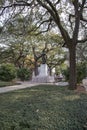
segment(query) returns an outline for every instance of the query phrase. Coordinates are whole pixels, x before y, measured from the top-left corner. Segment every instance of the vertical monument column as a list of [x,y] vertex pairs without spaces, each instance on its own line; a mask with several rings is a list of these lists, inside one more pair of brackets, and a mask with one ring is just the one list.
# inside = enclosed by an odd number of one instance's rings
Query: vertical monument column
[[39,77],[40,75],[41,77],[44,76],[48,76],[48,68],[47,64],[41,64],[40,69]]

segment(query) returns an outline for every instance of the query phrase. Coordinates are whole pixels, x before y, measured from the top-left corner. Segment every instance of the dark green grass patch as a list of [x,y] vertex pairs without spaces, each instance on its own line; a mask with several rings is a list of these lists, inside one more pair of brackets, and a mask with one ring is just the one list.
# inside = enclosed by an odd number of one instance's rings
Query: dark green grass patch
[[8,86],[19,85],[21,83],[12,82],[0,81],[0,87],[4,87]]
[[40,85],[42,86],[38,86],[27,89],[15,91],[4,94],[0,94],[0,130],[83,130],[83,125],[86,123],[87,119],[87,94],[77,94],[76,92],[68,90],[67,87],[61,87],[49,85]]

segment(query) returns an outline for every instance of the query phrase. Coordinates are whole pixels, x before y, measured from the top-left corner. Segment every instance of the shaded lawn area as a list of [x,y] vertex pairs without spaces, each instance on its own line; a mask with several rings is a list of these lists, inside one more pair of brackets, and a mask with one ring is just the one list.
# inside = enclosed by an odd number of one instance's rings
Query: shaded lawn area
[[4,94],[0,94],[0,130],[83,130],[83,125],[86,123],[87,119],[87,94],[78,94],[75,92],[67,89],[67,87],[61,87],[50,85],[40,85],[42,86],[38,86],[22,90],[11,92]]
[[21,83],[12,82],[0,81],[0,87],[4,87],[8,86],[19,85]]

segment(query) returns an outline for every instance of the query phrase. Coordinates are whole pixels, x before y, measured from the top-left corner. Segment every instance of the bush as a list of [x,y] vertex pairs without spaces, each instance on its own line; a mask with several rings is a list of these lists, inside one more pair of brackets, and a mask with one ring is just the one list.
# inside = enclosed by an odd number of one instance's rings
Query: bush
[[30,79],[31,75],[31,71],[29,69],[25,68],[20,68],[17,70],[17,73],[18,79],[19,77],[21,81],[28,80]]
[[16,76],[16,69],[14,65],[12,64],[6,63],[8,64],[1,64],[0,69],[0,80],[3,81],[9,81],[13,80]]
[[78,63],[77,66],[77,82],[80,83],[86,76],[86,63],[84,62],[82,63]]
[[[86,63],[84,62],[82,63],[78,63],[76,67],[77,71],[77,83],[83,82],[81,81],[87,76],[86,73],[87,72],[86,69]],[[65,80],[68,81],[69,79],[69,68],[65,69],[67,70],[63,70],[63,72],[62,72],[65,77]]]
[[70,80],[69,79],[69,66],[67,69],[63,70],[62,71],[63,76],[64,75],[66,81]]

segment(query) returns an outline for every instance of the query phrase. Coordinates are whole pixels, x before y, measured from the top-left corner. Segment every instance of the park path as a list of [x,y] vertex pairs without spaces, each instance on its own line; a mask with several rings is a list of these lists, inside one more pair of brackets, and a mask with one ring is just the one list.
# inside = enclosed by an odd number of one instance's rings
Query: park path
[[21,82],[21,84],[19,85],[15,85],[11,86],[3,87],[0,88],[0,93],[4,93],[16,90],[27,88],[39,85],[38,83],[25,82]]
[[21,82],[21,84],[19,85],[15,85],[11,86],[3,87],[0,88],[0,93],[4,93],[16,90],[28,88],[42,84],[48,85],[46,84],[54,85],[52,84],[59,86],[65,86],[69,84],[67,82],[63,82],[53,83],[33,83],[28,81],[26,82]]

